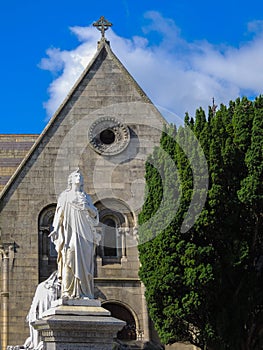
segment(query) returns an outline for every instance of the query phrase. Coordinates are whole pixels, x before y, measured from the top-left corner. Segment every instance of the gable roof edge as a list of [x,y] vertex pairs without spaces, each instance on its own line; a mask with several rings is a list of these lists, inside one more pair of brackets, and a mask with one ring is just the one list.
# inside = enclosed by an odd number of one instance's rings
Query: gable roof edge
[[9,189],[22,170],[24,166],[30,158],[38,146],[41,142],[45,135],[52,126],[60,113],[64,107],[70,99],[78,85],[79,85],[86,75],[96,60],[105,45],[100,45],[97,50],[95,54],[87,66],[73,85],[69,92],[64,99],[41,133],[27,154],[10,178],[3,189],[0,195],[0,201],[2,201],[7,194]]
[[127,78],[133,85],[139,94],[144,100],[147,103],[151,104],[156,110],[161,121],[165,124],[167,124],[167,122],[158,109],[148,96],[134,78],[129,72],[123,64],[114,53],[111,49],[110,46],[106,41],[105,43],[105,48],[107,52],[114,60],[118,66],[123,72]]
[[106,42],[105,47],[105,48],[108,54],[113,58],[117,65],[122,71],[128,79],[134,86],[137,91],[140,95],[145,101],[145,102],[153,104],[153,103],[150,99],[137,82],[129,72],[123,64],[114,53],[111,49],[110,47]]
[[89,63],[80,76],[73,85],[69,92],[64,99],[41,133],[25,157],[19,165],[6,184],[2,191],[0,195],[0,201],[2,201],[7,194],[13,183],[19,175],[23,168],[29,160],[43,139],[45,135],[52,126],[56,120],[58,116],[65,106],[70,99],[77,87],[85,77],[91,68],[104,47],[107,52],[114,60],[118,66],[123,72],[127,78],[133,85],[145,102],[151,104],[156,110],[161,121],[165,124],[167,122],[162,116],[160,112],[140,86],[113,52],[110,47],[107,41],[101,41],[98,45],[97,51]]

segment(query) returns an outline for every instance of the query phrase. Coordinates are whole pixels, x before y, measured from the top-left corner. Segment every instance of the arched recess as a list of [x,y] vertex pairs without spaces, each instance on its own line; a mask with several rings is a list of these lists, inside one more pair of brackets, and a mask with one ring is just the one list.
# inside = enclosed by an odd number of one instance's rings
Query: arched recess
[[52,230],[52,225],[55,212],[56,208],[56,204],[51,204],[43,209],[39,214],[38,223],[38,231],[39,253],[39,282],[41,282],[48,278],[51,274],[51,273],[57,269],[57,253],[54,245],[51,240],[48,236]]
[[128,206],[123,202],[117,199],[113,198],[105,198],[95,204],[99,212],[99,218],[101,229],[101,234],[102,236],[100,244],[97,250],[97,255],[101,257],[103,264],[112,263],[120,263],[122,257],[126,257],[126,234],[132,234],[133,228],[135,224],[134,216]]
[[103,307],[111,312],[111,316],[117,318],[126,322],[126,324],[117,334],[117,338],[123,341],[128,341],[137,340],[137,336],[140,332],[139,330],[138,321],[135,314],[127,306],[120,302],[114,301],[107,301],[102,304]]

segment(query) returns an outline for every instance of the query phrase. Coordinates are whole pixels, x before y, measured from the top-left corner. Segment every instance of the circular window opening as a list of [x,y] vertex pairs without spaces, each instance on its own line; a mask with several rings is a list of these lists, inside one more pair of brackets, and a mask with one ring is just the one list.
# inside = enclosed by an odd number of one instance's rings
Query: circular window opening
[[110,129],[105,129],[107,130],[103,130],[100,134],[100,140],[105,144],[110,144],[114,143],[115,139],[115,133]]

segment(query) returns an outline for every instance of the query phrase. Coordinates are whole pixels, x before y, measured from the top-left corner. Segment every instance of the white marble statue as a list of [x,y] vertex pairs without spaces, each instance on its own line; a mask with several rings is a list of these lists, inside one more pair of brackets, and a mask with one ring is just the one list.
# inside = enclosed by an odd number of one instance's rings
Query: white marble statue
[[62,298],[94,298],[93,292],[94,262],[94,248],[99,240],[99,235],[97,235],[95,227],[99,222],[98,212],[92,202],[90,196],[83,191],[83,177],[78,169],[69,175],[68,180],[68,188],[60,194],[58,201],[53,224],[54,229],[51,233],[50,236],[55,245],[58,255],[58,278],[61,283],[61,294]]
[[40,338],[38,331],[34,329],[31,323],[41,318],[44,312],[51,307],[51,302],[59,298],[60,294],[60,285],[57,278],[57,271],[54,271],[48,279],[42,282],[37,286],[33,300],[28,314],[26,320],[29,324],[30,332],[30,336],[26,340],[24,344],[24,348],[29,349],[35,349],[39,350],[43,348],[43,343]]

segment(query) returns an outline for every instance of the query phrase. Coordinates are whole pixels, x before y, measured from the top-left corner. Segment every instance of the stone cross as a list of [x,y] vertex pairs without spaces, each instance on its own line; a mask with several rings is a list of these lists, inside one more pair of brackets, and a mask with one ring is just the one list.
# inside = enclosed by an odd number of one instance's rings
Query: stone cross
[[103,40],[105,37],[105,32],[108,28],[112,26],[112,23],[106,20],[104,16],[101,16],[99,20],[97,22],[93,23],[94,28],[95,27],[101,32],[102,38]]

